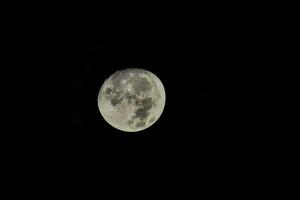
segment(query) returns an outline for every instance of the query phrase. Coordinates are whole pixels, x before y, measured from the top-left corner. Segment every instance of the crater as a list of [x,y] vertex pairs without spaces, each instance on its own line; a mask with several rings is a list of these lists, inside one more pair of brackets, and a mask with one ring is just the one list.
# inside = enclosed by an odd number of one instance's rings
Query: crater
[[135,117],[142,119],[146,119],[144,118],[148,117],[149,113],[148,112],[151,108],[153,104],[152,98],[148,97],[149,98],[146,98],[140,101],[136,101],[136,105],[142,106],[141,107],[137,109],[135,113]]
[[139,77],[135,77],[137,78],[134,78],[134,82],[133,87],[134,91],[139,95],[142,92],[146,92],[151,90],[152,88],[152,86],[150,82],[148,82],[146,78]]
[[107,95],[110,95],[112,91],[112,88],[107,88],[105,91]]
[[153,103],[152,98],[148,97],[142,100],[142,105],[145,110],[148,110],[152,107]]
[[136,99],[135,95],[131,94],[127,92],[125,94],[125,98],[127,99],[129,104],[131,104],[132,100],[133,101],[137,102]]
[[137,106],[141,106],[141,101],[137,99],[135,102],[136,107]]
[[117,97],[113,97],[110,101],[113,106],[115,106],[119,104],[123,101],[123,97],[119,98]]
[[145,121],[138,121],[140,122],[136,123],[135,127],[137,128],[141,127],[145,127]]
[[146,110],[143,108],[138,108],[135,112],[135,116],[136,118],[145,119],[148,115],[147,110]]
[[127,81],[130,76],[128,75],[130,74],[124,71],[118,71],[112,76],[111,81],[113,86],[117,88],[119,88],[124,80]]

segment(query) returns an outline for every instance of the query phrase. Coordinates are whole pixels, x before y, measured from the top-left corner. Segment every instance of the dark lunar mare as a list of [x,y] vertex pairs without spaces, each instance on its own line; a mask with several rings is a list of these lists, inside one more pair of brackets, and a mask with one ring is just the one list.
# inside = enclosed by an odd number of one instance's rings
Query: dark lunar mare
[[135,114],[135,118],[141,118],[139,119],[143,120],[148,117],[149,113],[148,112],[151,108],[153,104],[152,98],[148,97],[144,99],[141,102],[141,106],[136,110]]
[[136,119],[134,118],[138,118],[141,120],[136,124],[136,128],[145,126],[145,122],[149,115],[149,111],[152,107],[153,106],[153,102],[152,98],[148,97],[140,101],[140,107],[135,111],[135,115],[132,120]]
[[117,91],[115,87],[111,88],[110,87],[106,89],[105,92],[106,96],[105,96],[108,101],[110,101],[110,102],[113,106],[117,106],[116,105],[121,103],[122,102],[124,98],[122,97],[122,93],[121,91]]

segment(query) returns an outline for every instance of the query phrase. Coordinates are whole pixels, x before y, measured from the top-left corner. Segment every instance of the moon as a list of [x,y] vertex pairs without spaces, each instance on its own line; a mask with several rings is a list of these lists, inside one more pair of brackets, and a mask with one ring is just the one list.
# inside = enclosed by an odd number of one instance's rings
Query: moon
[[99,92],[98,99],[98,106],[101,114],[105,121],[115,128],[122,131],[129,132],[135,132],[143,130],[154,124],[159,118],[164,110],[166,97],[164,87],[160,79],[156,75],[149,71],[137,68],[128,68],[123,70],[117,71],[105,80]]

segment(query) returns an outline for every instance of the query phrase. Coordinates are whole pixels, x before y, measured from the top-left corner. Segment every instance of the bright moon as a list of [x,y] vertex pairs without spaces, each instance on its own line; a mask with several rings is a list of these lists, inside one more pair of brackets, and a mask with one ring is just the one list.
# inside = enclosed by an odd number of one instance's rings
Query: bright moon
[[156,75],[144,69],[132,68],[128,68],[114,73],[107,79],[106,79],[101,88],[98,97],[98,106],[101,114],[106,121],[113,127],[126,132],[135,132],[143,130],[149,127],[157,121],[162,113],[165,105],[165,92],[163,84]]

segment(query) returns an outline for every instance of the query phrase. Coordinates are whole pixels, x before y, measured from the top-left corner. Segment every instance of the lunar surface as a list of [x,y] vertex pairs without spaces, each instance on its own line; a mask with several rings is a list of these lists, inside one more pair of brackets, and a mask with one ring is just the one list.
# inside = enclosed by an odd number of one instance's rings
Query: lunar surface
[[163,84],[157,76],[147,70],[135,68],[128,68],[114,73],[107,79],[106,79],[101,88],[98,97],[98,106],[101,114],[106,121],[113,127],[126,132],[134,132],[143,130],[149,127],[157,121],[162,113],[165,105],[165,92]]

